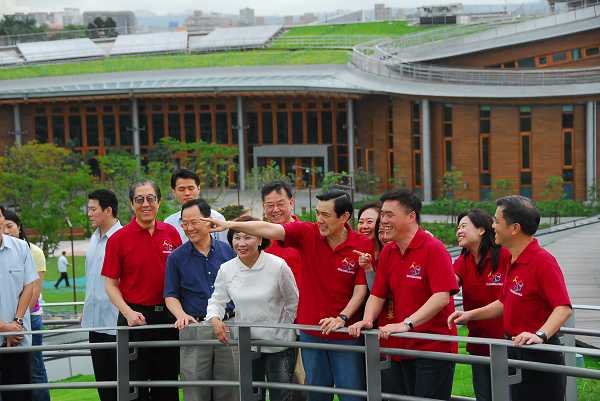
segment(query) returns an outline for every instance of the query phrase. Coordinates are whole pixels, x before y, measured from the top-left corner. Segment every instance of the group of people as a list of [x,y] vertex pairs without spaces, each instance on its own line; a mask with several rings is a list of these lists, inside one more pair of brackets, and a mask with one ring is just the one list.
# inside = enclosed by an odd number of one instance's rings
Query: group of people
[[[470,210],[459,217],[456,236],[463,253],[453,262],[444,244],[420,226],[421,200],[407,189],[385,192],[377,202],[359,209],[357,231],[350,224],[355,214],[350,194],[334,187],[317,195],[316,223],[299,221],[293,213],[295,200],[292,188],[284,181],[274,181],[262,187],[263,219],[246,216],[228,222],[200,197],[199,176],[185,168],[172,174],[171,189],[182,209],[162,222],[156,219],[161,200],[161,189],[151,181],[134,182],[128,195],[134,218],[123,227],[117,218],[118,204],[115,194],[108,190],[96,190],[88,195],[87,214],[94,230],[86,257],[86,298],[81,325],[89,329],[89,343],[115,342],[115,327],[167,324],[173,328],[129,330],[130,341],[181,340],[189,341],[218,340],[221,344],[137,349],[130,363],[130,380],[239,380],[239,360],[234,322],[254,323],[250,337],[263,340],[329,344],[362,345],[361,330],[378,328],[381,347],[434,352],[457,353],[457,342],[391,336],[396,333],[410,332],[457,335],[456,324],[467,324],[470,336],[511,339],[510,358],[564,364],[563,354],[527,349],[527,344],[558,343],[557,333],[572,311],[562,272],[555,259],[533,238],[540,221],[539,213],[528,197],[510,196],[498,199],[495,217],[480,210]],[[252,362],[253,381],[307,384],[361,390],[365,388],[364,354],[310,347],[261,346]],[[0,332],[16,332],[30,329],[28,321],[37,276],[30,245],[6,235],[0,237]],[[391,367],[381,371],[383,392],[450,400],[455,363],[444,359],[432,359],[414,353],[390,356]],[[564,400],[565,382],[563,375],[523,370],[521,383],[511,385],[512,401]],[[23,383],[31,368],[24,353],[0,353],[0,384]],[[185,400],[238,400],[238,388],[229,386],[185,386]],[[116,352],[112,349],[93,349],[92,358],[96,381],[116,381]],[[488,365],[473,365],[473,386],[478,401],[491,400],[491,377]],[[267,390],[270,401],[288,400],[331,401],[332,394],[274,389]],[[171,387],[137,387],[137,400],[178,401],[178,389]],[[314,330],[296,330],[264,327],[276,323],[294,323],[319,327]],[[4,346],[30,345],[26,336],[4,336]],[[469,343],[467,350],[474,355],[489,355],[489,347]],[[1,394],[4,401],[32,399],[27,392]],[[101,401],[117,400],[115,389],[98,389]],[[453,297],[462,286],[464,311],[455,311]],[[341,401],[362,400],[359,396],[339,395]],[[258,400],[267,400],[266,390],[256,389]],[[9,211],[1,208],[0,229]]]

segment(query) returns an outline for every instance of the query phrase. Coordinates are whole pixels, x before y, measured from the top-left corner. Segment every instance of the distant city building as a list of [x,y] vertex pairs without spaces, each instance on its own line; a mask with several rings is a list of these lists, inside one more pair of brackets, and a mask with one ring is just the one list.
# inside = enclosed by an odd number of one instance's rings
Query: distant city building
[[378,3],[374,5],[374,19],[378,21],[381,21],[390,20],[392,15],[392,12],[390,7],[386,7],[384,3]]
[[307,12],[300,16],[300,24],[309,24],[318,21],[318,17],[313,13],[309,13]]
[[365,21],[364,10],[359,10],[357,11],[340,13],[340,14],[327,18],[326,21],[328,23],[346,23],[361,22]]
[[256,18],[255,16],[255,24],[258,25],[264,25],[266,24],[265,17],[261,16],[257,16]]
[[83,13],[83,24],[87,26],[88,24],[93,22],[98,17],[104,20],[111,18],[115,21],[118,33],[126,33],[128,34],[136,32],[136,19],[135,14],[131,11],[87,11]]
[[435,24],[457,24],[457,16],[464,14],[464,9],[462,3],[453,3],[455,4],[423,6],[418,8],[419,23],[424,25]]
[[199,10],[194,10],[193,14],[185,20],[185,24],[188,30],[188,31],[205,32],[213,31],[212,30],[217,27],[231,27],[234,25],[232,19],[216,13],[205,14]]
[[62,17],[62,22],[63,26],[72,25],[82,25],[83,23],[83,18],[80,9],[76,8],[64,8],[64,13]]
[[240,19],[240,25],[243,26],[251,26],[256,25],[256,20],[255,13],[254,9],[250,8],[242,8],[244,9],[240,9],[239,13]]
[[294,18],[295,17],[287,15],[289,16],[284,16],[284,25],[294,25]]

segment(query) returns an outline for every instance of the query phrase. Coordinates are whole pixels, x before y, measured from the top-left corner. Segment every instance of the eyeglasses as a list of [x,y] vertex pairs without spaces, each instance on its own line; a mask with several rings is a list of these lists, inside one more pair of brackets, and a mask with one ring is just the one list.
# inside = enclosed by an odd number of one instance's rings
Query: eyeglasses
[[288,204],[290,203],[282,201],[281,202],[273,203],[264,203],[263,206],[264,210],[267,211],[271,211],[275,209],[276,207],[279,209],[283,209]]
[[205,221],[197,219],[197,220],[186,221],[180,220],[181,227],[184,229],[190,228],[193,227],[198,227],[203,223],[207,224],[206,223]]
[[158,200],[157,196],[149,194],[150,195],[142,196],[138,196],[134,197],[133,202],[139,205],[143,205],[145,200],[148,204],[152,205],[155,204]]

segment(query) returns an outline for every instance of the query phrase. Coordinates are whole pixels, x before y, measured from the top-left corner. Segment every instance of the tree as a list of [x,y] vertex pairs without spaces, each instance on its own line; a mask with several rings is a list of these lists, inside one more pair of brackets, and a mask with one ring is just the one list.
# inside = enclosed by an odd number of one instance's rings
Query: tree
[[105,21],[100,17],[96,17],[93,21],[89,23],[87,27],[88,31],[88,37],[92,38],[98,38],[115,37],[119,35],[116,29],[116,22],[109,16]]
[[249,188],[253,188],[256,192],[266,184],[273,181],[277,180],[281,180],[290,183],[290,178],[282,173],[278,165],[274,161],[270,161],[265,167],[257,166],[253,167],[246,177],[246,182]]
[[20,147],[10,147],[6,156],[0,157],[0,198],[8,207],[12,207],[20,214],[25,226],[35,230],[39,233],[42,248],[46,254],[52,253],[61,239],[65,224],[65,218],[69,218],[74,226],[85,227],[87,220],[82,210],[85,205],[87,192],[93,183],[87,165],[75,162],[70,151],[52,144],[39,144],[34,141]]
[[441,181],[442,185],[442,196],[445,200],[449,202],[451,218],[451,222],[452,224],[456,223],[457,210],[457,202],[455,198],[456,191],[459,189],[463,182],[463,175],[461,171],[457,170],[448,170],[443,176]]
[[508,179],[500,179],[495,182],[495,188],[493,192],[493,196],[495,199],[510,195],[514,193],[514,186],[512,180]]
[[542,196],[549,201],[552,206],[553,216],[553,224],[558,224],[560,220],[560,202],[564,197],[564,179],[560,176],[549,176],[546,181],[544,187],[544,191],[542,192]]

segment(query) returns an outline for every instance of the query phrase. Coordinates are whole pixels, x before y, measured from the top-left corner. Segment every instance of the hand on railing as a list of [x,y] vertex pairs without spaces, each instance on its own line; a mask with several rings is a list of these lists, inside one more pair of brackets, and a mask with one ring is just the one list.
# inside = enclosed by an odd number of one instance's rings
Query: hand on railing
[[401,323],[390,324],[380,327],[378,336],[380,340],[381,339],[387,340],[391,334],[402,333],[410,331],[410,326],[403,322]]
[[517,336],[512,338],[514,344],[518,346],[537,344],[543,344],[544,340],[535,334],[527,332],[522,332]]
[[128,326],[132,327],[134,326],[138,326],[147,325],[145,317],[142,313],[132,310],[126,314],[125,317],[127,320]]
[[198,321],[191,316],[187,314],[184,313],[182,316],[178,317],[175,323],[175,327],[180,330],[181,330],[185,328],[190,324],[194,323],[198,323]]
[[345,322],[342,318],[338,316],[339,317],[332,317],[321,319],[319,323],[322,333],[327,335],[336,330],[345,326]]
[[365,329],[369,329],[373,328],[373,322],[368,321],[364,320],[362,320],[355,323],[348,327],[348,331],[351,336],[355,337],[359,337],[361,334],[361,330]]
[[450,315],[447,320],[447,324],[450,329],[457,325],[465,325],[470,320],[470,316],[468,312],[462,311],[457,310]]
[[209,320],[213,327],[213,331],[215,336],[221,343],[225,344],[229,344],[229,337],[230,329],[222,320],[217,317],[214,317]]
[[[14,321],[3,325],[0,331],[7,332],[15,332],[24,331],[24,327],[16,321]],[[23,335],[11,335],[5,337],[6,347],[12,347],[17,346],[23,341],[24,337]]]

